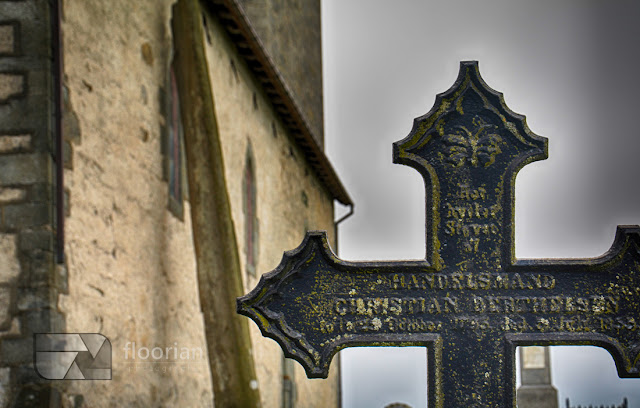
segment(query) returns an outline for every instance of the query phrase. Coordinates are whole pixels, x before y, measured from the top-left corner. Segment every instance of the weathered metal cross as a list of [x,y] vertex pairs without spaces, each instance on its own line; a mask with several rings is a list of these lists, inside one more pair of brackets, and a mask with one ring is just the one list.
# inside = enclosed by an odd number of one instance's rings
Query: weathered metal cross
[[285,253],[279,267],[264,276],[252,293],[238,299],[238,312],[254,319],[264,335],[273,338],[282,346],[285,355],[301,362],[309,377],[327,377],[331,358],[341,348],[352,346],[427,346],[429,405],[435,407],[515,407],[515,347],[521,345],[552,345],[563,344],[596,345],[606,348],[613,355],[620,377],[640,377],[640,227],[619,227],[612,248],[600,258],[580,260],[516,260],[514,249],[514,191],[516,174],[525,164],[547,158],[547,140],[532,133],[525,124],[525,118],[507,109],[501,94],[488,87],[479,75],[477,62],[462,62],[459,77],[451,89],[437,97],[433,110],[416,120],[408,137],[394,144],[394,162],[414,167],[424,176],[426,191],[426,260],[417,261],[381,262],[348,262],[338,259],[329,246],[324,232],[309,232],[299,248]]

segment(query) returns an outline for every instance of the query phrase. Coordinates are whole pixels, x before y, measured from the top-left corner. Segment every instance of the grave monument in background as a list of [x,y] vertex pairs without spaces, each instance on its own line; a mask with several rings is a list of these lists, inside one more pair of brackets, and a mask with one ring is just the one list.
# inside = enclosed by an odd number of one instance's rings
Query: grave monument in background
[[552,385],[551,378],[551,369],[549,347],[529,346],[527,347],[520,347],[521,379],[521,386],[517,391],[517,402],[518,408],[558,408],[558,394],[556,388]]

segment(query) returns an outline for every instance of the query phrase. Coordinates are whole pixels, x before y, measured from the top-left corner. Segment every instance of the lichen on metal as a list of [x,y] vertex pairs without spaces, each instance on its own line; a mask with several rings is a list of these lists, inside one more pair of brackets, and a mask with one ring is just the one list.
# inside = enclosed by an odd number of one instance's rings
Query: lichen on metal
[[310,231],[297,249],[285,253],[280,265],[261,279],[254,291],[238,299],[238,312],[254,319],[264,334],[278,341],[286,355],[301,362],[309,377],[326,377],[333,355],[342,348],[354,346],[423,346],[427,347],[429,404],[435,407],[515,407],[515,347],[522,345],[580,344],[602,346],[612,354],[621,377],[640,377],[640,227],[619,226],[612,248],[601,257],[581,260],[573,259],[516,260],[514,246],[514,195],[516,173],[527,164],[547,157],[547,140],[530,132],[522,115],[515,114],[505,104],[502,95],[488,87],[480,76],[476,62],[462,62],[459,77],[451,89],[437,96],[433,110],[416,120],[409,136],[393,145],[394,162],[415,168],[424,177],[426,196],[426,253],[424,261],[350,262],[340,260],[330,249],[325,232]]

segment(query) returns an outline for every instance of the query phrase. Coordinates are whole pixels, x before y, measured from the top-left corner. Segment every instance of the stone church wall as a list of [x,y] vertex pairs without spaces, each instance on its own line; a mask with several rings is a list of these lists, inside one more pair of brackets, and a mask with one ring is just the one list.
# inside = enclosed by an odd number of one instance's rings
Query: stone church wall
[[[127,406],[211,406],[213,400],[202,317],[200,311],[188,201],[184,202],[183,221],[168,209],[168,186],[164,177],[163,136],[166,113],[162,95],[166,94],[167,75],[171,46],[171,1],[143,0],[117,0],[113,1],[65,1],[63,25],[65,80],[65,133],[67,153],[65,164],[65,187],[68,197],[65,246],[69,293],[59,298],[60,309],[66,316],[66,332],[100,332],[112,342],[112,381],[74,381],[69,383],[65,402],[71,407],[80,402],[92,407]],[[196,350],[189,358],[175,359],[174,348]],[[147,354],[156,347],[164,352],[159,360]]]
[[[18,399],[37,406],[60,399],[63,407],[154,406],[207,407],[214,399],[198,291],[195,254],[187,192],[180,212],[170,202],[167,175],[166,135],[170,120],[167,108],[170,60],[179,50],[172,51],[171,0],[63,1],[61,22],[64,68],[63,74],[64,192],[65,230],[64,263],[55,263],[55,158],[52,122],[53,112],[50,11],[48,0],[0,0],[0,283],[0,407]],[[209,65],[233,217],[246,291],[255,287],[260,275],[277,267],[283,252],[300,245],[306,229],[325,229],[334,243],[333,198],[317,177],[216,17],[206,13]],[[44,382],[33,370],[33,333],[102,333],[112,344],[112,380]],[[283,378],[292,377],[294,407],[329,407],[338,405],[338,363],[334,363],[329,380],[308,380],[298,363],[286,364],[276,342],[262,337],[254,323],[250,323],[258,384],[264,408],[283,408]],[[252,158],[255,180],[255,266],[247,267],[245,167],[248,150]]]
[[[43,0],[0,1],[6,20],[0,20],[0,251],[0,406],[19,391],[27,401],[56,400],[59,392],[64,407],[151,406],[211,406],[213,399],[203,322],[199,304],[195,255],[188,197],[178,213],[169,203],[166,147],[168,75],[172,53],[171,0],[63,1],[62,20],[63,55],[65,260],[63,264],[55,265],[54,172],[50,48],[48,2]],[[306,229],[326,229],[334,242],[333,197],[319,181],[263,91],[215,16],[207,15],[207,51],[228,186],[246,290],[253,289],[261,274],[276,268],[284,251],[300,245]],[[32,368],[34,332],[102,333],[112,344],[112,381],[61,381],[40,396],[18,388],[24,381],[42,383]],[[284,376],[294,379],[292,397],[297,408],[338,406],[338,364],[334,363],[329,380],[308,380],[299,364],[286,364],[276,342],[262,337],[254,323],[250,323],[258,381],[264,407],[283,408]],[[249,150],[255,175],[255,268],[247,267],[245,167]]]
[[[243,178],[248,146],[251,146],[256,181],[258,232],[257,240],[259,245],[255,276],[248,272],[244,274],[245,291],[255,288],[261,274],[271,271],[279,264],[284,251],[296,248],[302,241],[306,230],[320,229],[328,231],[330,242],[334,242],[333,203],[331,196],[314,175],[304,156],[291,139],[267,97],[215,17],[207,16],[207,54],[216,112],[223,152],[225,168],[242,269],[246,271],[247,238],[245,232],[246,215],[243,211]],[[282,408],[283,354],[275,341],[263,337],[252,321],[250,325],[256,360],[256,366],[263,407]],[[335,362],[328,380],[309,380],[298,362],[293,362],[295,381],[296,407],[329,407],[338,405],[338,366]]]

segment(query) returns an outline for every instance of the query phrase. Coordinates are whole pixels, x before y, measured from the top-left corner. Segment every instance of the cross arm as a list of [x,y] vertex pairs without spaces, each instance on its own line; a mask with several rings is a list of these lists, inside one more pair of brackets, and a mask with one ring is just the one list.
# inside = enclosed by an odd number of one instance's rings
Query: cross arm
[[263,276],[254,290],[237,300],[237,311],[255,321],[264,335],[278,341],[286,355],[299,361],[305,368],[309,377],[327,377],[332,356],[343,347],[362,345],[435,345],[442,335],[453,336],[468,334],[480,338],[497,335],[520,344],[591,344],[605,347],[613,354],[621,377],[640,376],[638,361],[640,353],[640,230],[636,227],[620,227],[611,250],[601,257],[588,260],[523,260],[498,273],[466,271],[463,265],[454,270],[438,271],[424,261],[374,262],[350,262],[339,259],[331,250],[324,231],[309,232],[300,247],[285,253],[277,268]]
[[[525,273],[542,274],[552,277],[554,286],[547,300],[554,301],[555,315],[534,319],[538,323],[543,321],[538,332],[525,333],[510,336],[519,345],[592,345],[602,347],[608,350],[614,359],[620,377],[640,377],[640,225],[623,225],[617,227],[613,244],[608,251],[601,256],[587,259],[520,259],[508,269],[509,273],[521,275]],[[548,324],[543,320],[550,317]]]
[[[343,347],[359,345],[426,345],[438,340],[436,334],[392,335],[381,327],[383,319],[400,313],[401,304],[382,295],[383,286],[392,287],[391,272],[434,271],[426,261],[374,262],[350,262],[339,259],[330,248],[325,231],[309,231],[299,248],[285,252],[279,265],[272,271],[262,276],[259,283],[251,292],[237,299],[237,311],[255,321],[264,336],[271,338],[280,344],[285,355],[300,362],[310,378],[327,378],[332,356]],[[346,320],[345,316],[355,318]]]

